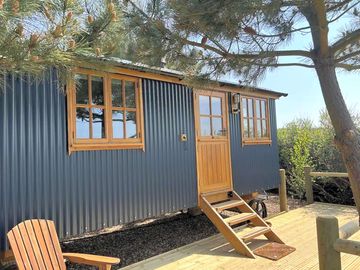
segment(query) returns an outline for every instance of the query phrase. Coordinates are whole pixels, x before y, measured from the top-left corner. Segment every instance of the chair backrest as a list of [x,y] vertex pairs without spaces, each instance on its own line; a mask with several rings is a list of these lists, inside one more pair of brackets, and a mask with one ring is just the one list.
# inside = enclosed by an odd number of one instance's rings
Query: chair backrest
[[63,269],[65,270],[66,268],[59,241],[53,221],[43,220],[39,220],[28,220],[21,223],[16,226],[10,231],[8,232],[7,236],[16,261],[17,265],[20,270],[25,269],[40,269],[38,270],[47,269]]

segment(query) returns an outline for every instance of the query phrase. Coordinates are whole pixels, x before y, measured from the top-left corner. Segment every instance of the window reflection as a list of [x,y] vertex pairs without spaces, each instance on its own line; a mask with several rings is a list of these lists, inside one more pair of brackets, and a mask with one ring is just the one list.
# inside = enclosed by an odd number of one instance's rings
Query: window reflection
[[123,107],[122,94],[122,81],[120,80],[112,79],[112,105],[115,107]]
[[92,110],[92,130],[93,134],[92,138],[96,139],[105,138],[105,128],[104,109],[94,108]]
[[77,108],[76,111],[76,138],[81,139],[89,139],[90,137],[90,131],[89,114],[89,110],[86,108]]
[[76,99],[76,103],[79,104],[88,104],[89,102],[88,82],[88,76],[83,74],[77,74],[75,75]]
[[210,118],[211,117],[200,117],[200,122],[201,136],[211,136]]
[[124,137],[124,120],[123,111],[113,111],[112,114],[112,122],[113,134],[113,138],[118,139],[123,139]]
[[135,83],[130,81],[126,81],[125,85],[125,89],[126,107],[129,108],[136,108],[136,102],[135,87]]
[[221,116],[222,114],[221,102],[221,98],[217,97],[213,97],[211,98],[212,104],[211,109],[212,111],[212,115]]
[[222,118],[212,118],[212,122],[213,136],[222,136],[226,135],[224,133],[222,122]]
[[126,138],[137,138],[136,113],[134,112],[127,112],[126,115]]
[[201,96],[200,94],[199,99],[199,110],[201,115],[210,115],[210,107],[209,96]]
[[92,91],[92,104],[95,105],[104,105],[104,86],[103,79],[102,77],[92,76],[91,75]]

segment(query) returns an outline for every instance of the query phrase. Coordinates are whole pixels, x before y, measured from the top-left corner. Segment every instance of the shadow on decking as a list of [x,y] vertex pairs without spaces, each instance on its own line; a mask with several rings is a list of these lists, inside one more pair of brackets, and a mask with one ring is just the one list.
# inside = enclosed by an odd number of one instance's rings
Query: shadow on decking
[[[296,248],[295,252],[275,262],[264,258],[258,257],[255,259],[248,258],[237,253],[225,239],[219,234],[157,256],[129,266],[123,269],[180,269],[184,270],[191,269],[204,269],[208,270],[213,269],[280,269],[318,269],[318,260],[316,234],[316,216],[323,215],[328,215],[337,216],[341,225],[357,217],[357,213],[355,207],[321,203],[316,203],[273,217],[268,220],[272,223],[275,231],[286,244]],[[360,258],[350,255],[343,255],[343,269],[360,269]],[[258,238],[249,243],[250,250],[253,250],[269,242],[263,238]],[[239,232],[249,229],[239,228],[235,231]],[[353,239],[360,239],[360,234],[356,234]]]

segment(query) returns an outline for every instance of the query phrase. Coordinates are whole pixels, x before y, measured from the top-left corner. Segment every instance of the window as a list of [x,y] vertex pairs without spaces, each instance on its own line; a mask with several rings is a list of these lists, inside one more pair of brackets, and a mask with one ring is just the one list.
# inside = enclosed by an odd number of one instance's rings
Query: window
[[131,77],[113,74],[80,69],[75,72],[72,80],[69,84],[68,101],[69,145],[69,151],[85,150],[126,149],[143,149],[143,128],[141,91],[139,79]]
[[271,144],[270,131],[269,115],[268,108],[268,99],[263,98],[247,97],[241,97],[242,117],[242,136],[243,144]]

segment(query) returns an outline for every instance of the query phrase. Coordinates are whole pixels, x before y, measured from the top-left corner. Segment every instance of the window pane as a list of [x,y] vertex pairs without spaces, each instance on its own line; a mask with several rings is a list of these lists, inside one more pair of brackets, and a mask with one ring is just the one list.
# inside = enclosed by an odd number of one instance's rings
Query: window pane
[[89,139],[90,137],[90,133],[89,114],[89,110],[86,108],[77,108],[76,111],[76,138],[79,139]]
[[256,100],[256,117],[259,118],[261,117],[260,110],[260,100]]
[[221,102],[221,98],[216,97],[212,97],[211,99],[212,103],[212,115],[220,115],[218,116],[222,115]]
[[92,104],[97,105],[104,105],[104,91],[103,86],[104,88],[103,82],[103,78],[101,77],[93,76],[91,77],[92,85]]
[[210,119],[210,117],[200,117],[200,124],[201,136],[211,136]]
[[200,114],[205,115],[210,115],[210,109],[209,96],[201,96],[200,94],[199,99],[199,108]]
[[124,119],[123,115],[124,115],[123,111],[112,111],[112,122],[113,134],[113,138],[117,139],[121,139],[124,138],[124,128],[123,119]]
[[254,116],[253,111],[253,100],[251,99],[247,99],[248,103],[248,113],[249,117],[253,117]]
[[135,87],[135,83],[130,81],[126,81],[125,84],[125,89],[126,103],[126,107],[129,108],[136,108],[136,102]]
[[261,121],[259,118],[257,121],[257,137],[261,138],[262,136],[262,134]]
[[262,125],[263,133],[263,137],[269,137],[267,129],[266,120],[262,120]]
[[112,105],[115,107],[123,107],[122,94],[122,81],[120,80],[112,79],[111,84],[112,82]]
[[255,137],[254,124],[253,120],[250,119],[249,122],[249,136],[250,138],[254,138]]
[[136,119],[136,113],[134,112],[127,112],[126,115],[126,138],[137,138],[137,129],[136,124],[137,126]]
[[88,104],[89,102],[88,83],[88,79],[87,75],[81,74],[76,74],[75,77],[76,95],[76,103],[79,104]]
[[104,109],[94,108],[92,110],[92,115],[93,123],[92,127],[93,133],[93,137],[91,138],[98,139],[104,138],[106,137],[105,132],[105,128]]
[[213,136],[225,136],[226,134],[224,132],[222,122],[222,118],[212,118],[212,124],[213,132]]
[[248,99],[244,98],[243,97],[242,102],[243,116],[246,117],[248,117],[247,108],[247,100]]
[[261,102],[261,112],[262,110],[261,116],[262,118],[266,118],[266,103],[263,99]]
[[249,137],[249,132],[248,121],[249,120],[245,119],[243,125],[244,123],[243,127],[244,125],[243,129],[244,127],[244,137],[247,138]]

